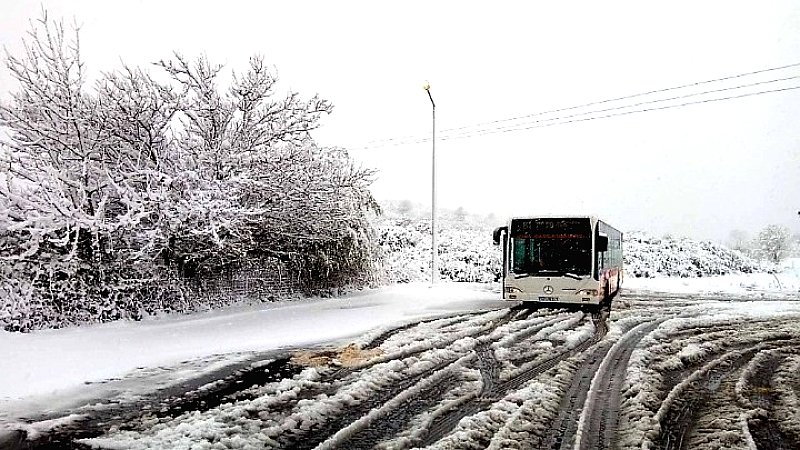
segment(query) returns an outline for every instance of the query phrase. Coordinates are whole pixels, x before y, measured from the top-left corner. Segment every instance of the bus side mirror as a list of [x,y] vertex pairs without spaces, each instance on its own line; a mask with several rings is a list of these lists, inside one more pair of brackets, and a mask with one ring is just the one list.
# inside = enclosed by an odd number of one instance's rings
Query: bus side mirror
[[505,232],[507,232],[508,227],[506,226],[502,226],[504,227],[499,227],[494,230],[493,233],[493,241],[494,245],[500,245],[501,241],[501,235]]
[[606,252],[608,249],[608,237],[606,236],[602,236],[602,235],[597,237],[597,243],[596,241],[597,251],[600,252]]

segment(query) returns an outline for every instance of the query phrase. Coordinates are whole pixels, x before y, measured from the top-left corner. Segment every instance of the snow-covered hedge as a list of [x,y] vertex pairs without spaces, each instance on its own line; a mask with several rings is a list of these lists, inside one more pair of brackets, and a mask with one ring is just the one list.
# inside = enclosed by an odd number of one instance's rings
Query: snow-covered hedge
[[697,241],[686,238],[676,238],[670,237],[656,238],[641,232],[632,232],[624,234],[624,260],[627,276],[650,278],[659,277],[703,277],[736,273],[750,273],[759,271],[758,263],[736,251],[708,241]]
[[[474,282],[495,282],[500,276],[500,249],[492,244],[491,227],[474,221],[449,219],[437,222],[438,234],[438,265],[439,279],[447,281]],[[431,262],[431,236],[430,221],[423,219],[393,218],[383,218],[374,223],[378,236],[378,243],[383,255],[383,269],[388,282],[409,282],[430,280]]]
[[[758,263],[736,251],[711,242],[672,237],[654,238],[642,232],[624,233],[624,261],[627,277],[705,277],[735,273],[751,273],[760,271]],[[438,226],[439,272],[441,279],[451,281],[489,282],[498,280],[501,272],[501,250],[492,244],[491,237],[493,227],[485,221],[453,218],[442,220]],[[389,218],[383,217],[374,224],[378,234],[378,242],[384,254],[384,268],[390,282],[426,281],[430,279],[431,251],[430,220],[426,218],[404,218],[395,216]]]
[[373,172],[352,160],[344,148],[318,146],[311,135],[333,105],[317,96],[305,99],[295,92],[276,93],[277,78],[260,56],[254,56],[246,70],[221,81],[222,68],[201,57],[192,62],[177,54],[156,64],[157,77],[133,66],[101,73],[94,84],[80,59],[78,34],[44,16],[31,24],[23,56],[9,55],[5,63],[20,89],[0,104],[0,256],[0,328],[14,331],[138,316],[149,304],[159,311],[182,311],[194,303],[213,308],[221,300],[211,293],[187,299],[185,294],[208,280],[221,279],[242,260],[279,260],[290,272],[284,275],[305,290],[334,289],[371,280],[373,269],[373,246],[367,214],[376,206],[369,190]]

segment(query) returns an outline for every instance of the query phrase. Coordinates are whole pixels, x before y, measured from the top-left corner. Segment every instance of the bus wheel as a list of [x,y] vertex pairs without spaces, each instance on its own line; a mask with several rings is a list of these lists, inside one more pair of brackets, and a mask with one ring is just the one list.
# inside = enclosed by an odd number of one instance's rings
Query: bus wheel
[[539,309],[540,305],[539,303],[531,301],[524,301],[520,304],[523,309],[527,309],[533,311],[535,311]]
[[604,297],[598,306],[598,311],[610,311],[611,308],[612,296],[617,293],[611,294],[609,283],[607,282],[604,289]]

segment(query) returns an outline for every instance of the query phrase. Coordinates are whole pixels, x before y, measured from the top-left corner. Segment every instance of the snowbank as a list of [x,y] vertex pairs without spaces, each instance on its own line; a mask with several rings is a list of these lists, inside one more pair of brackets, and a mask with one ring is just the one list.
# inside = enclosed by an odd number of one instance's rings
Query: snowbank
[[[450,315],[454,312],[493,309],[508,305],[499,301],[499,295],[478,284],[441,283],[432,288],[425,284],[393,285],[385,288],[365,290],[337,299],[312,299],[234,308],[182,316],[171,316],[139,322],[123,321],[72,328],[24,333],[0,332],[0,419],[25,411],[46,411],[110,394],[123,395],[153,388],[153,376],[160,375],[165,385],[213,368],[247,358],[254,352],[307,347],[349,339],[377,328],[413,319]],[[146,369],[140,378],[130,376]]]
[[644,278],[626,277],[623,286],[626,289],[642,290],[677,293],[702,293],[774,295],[779,294],[800,297],[800,274],[790,269],[773,274],[762,273],[742,274],[734,274],[697,278]]

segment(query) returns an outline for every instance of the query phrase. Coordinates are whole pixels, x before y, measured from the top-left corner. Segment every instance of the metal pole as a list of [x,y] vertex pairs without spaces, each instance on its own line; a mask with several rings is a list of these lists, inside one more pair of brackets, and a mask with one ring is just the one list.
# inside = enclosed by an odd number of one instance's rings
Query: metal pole
[[432,105],[432,199],[431,222],[432,247],[431,262],[431,281],[432,285],[436,284],[438,280],[438,274],[437,259],[438,251],[437,240],[436,217],[436,167],[435,144],[435,103],[430,92],[430,85],[426,81],[424,88],[428,94]]
[[438,255],[437,236],[436,217],[437,212],[436,177],[436,156],[435,145],[436,141],[435,112],[435,105],[429,90],[428,92],[432,105],[432,284],[436,284],[438,280],[438,272],[437,259]]

